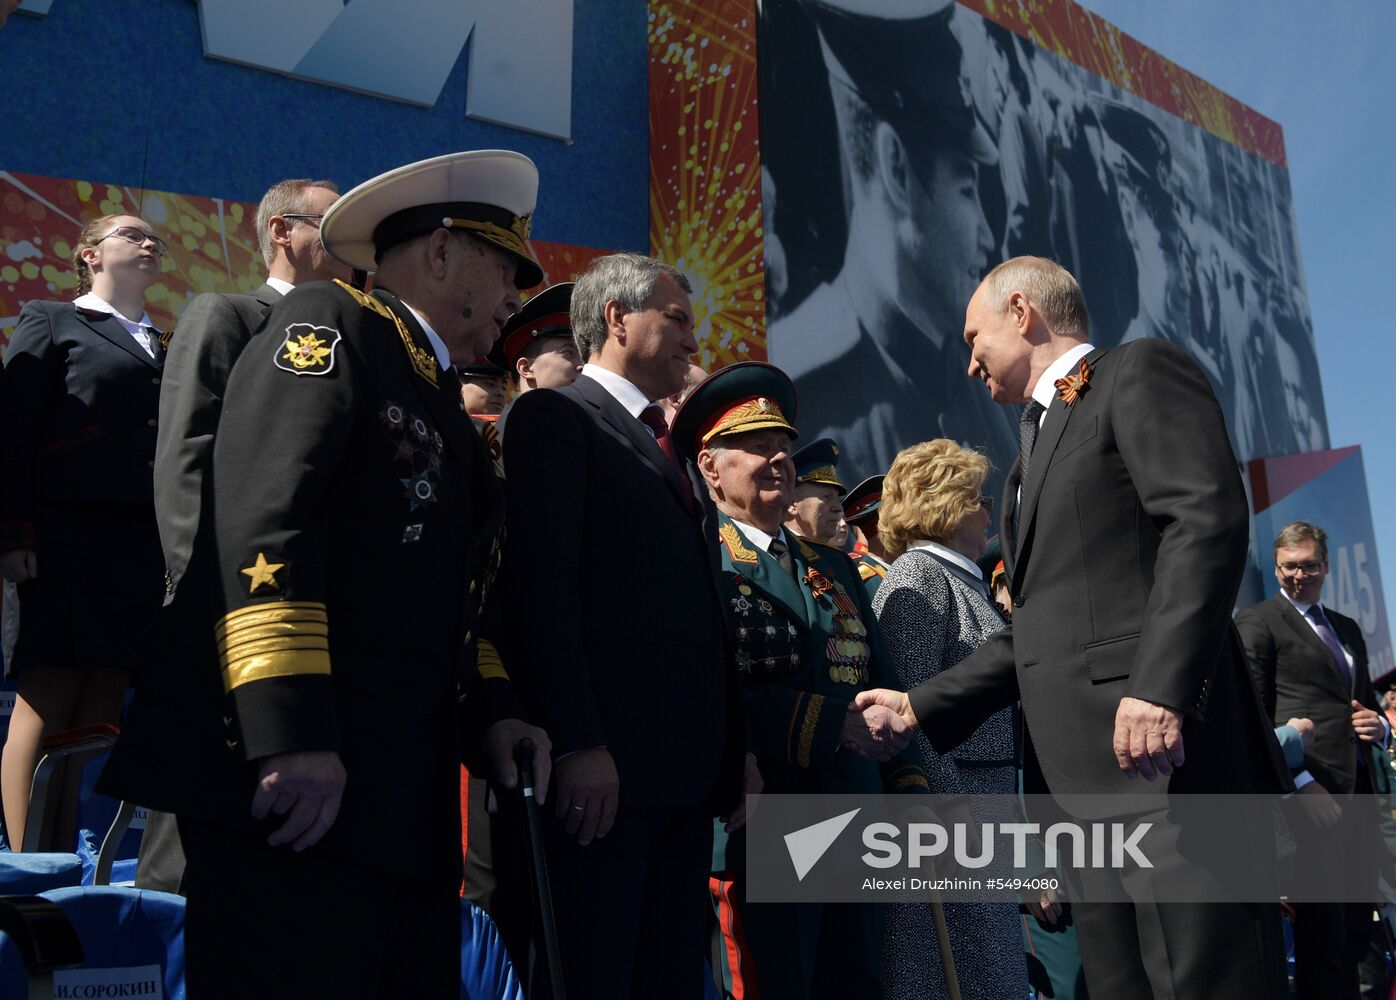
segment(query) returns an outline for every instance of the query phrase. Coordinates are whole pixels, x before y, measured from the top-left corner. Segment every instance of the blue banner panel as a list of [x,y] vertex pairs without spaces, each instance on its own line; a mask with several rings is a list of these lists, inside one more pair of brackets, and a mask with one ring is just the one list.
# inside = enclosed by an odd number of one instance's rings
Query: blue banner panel
[[[534,238],[580,246],[643,250],[648,246],[647,13],[645,0],[359,0],[298,0],[292,5],[222,0],[53,0],[42,16],[13,15],[0,33],[0,60],[12,84],[0,149],[0,170],[255,203],[272,183],[290,177],[330,178],[344,189],[400,164],[465,148],[509,148],[532,157],[542,175]],[[511,118],[531,121],[531,131],[494,123]],[[540,11],[548,11],[547,30],[539,30]]]

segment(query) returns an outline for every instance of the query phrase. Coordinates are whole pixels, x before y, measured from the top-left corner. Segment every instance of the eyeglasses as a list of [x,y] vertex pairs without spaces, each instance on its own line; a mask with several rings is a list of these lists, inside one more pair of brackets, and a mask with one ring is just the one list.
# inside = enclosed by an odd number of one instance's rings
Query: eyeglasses
[[118,227],[95,241],[99,243],[109,238],[115,237],[138,246],[142,246],[148,241],[154,244],[156,254],[162,256],[169,250],[167,244],[159,237],[134,227]]
[[294,220],[298,219],[303,220],[321,220],[323,217],[323,213],[315,214],[293,213],[282,213],[280,218]]
[[994,497],[987,495],[980,495],[978,498],[978,503],[981,509],[987,513],[992,514],[994,509]]
[[1326,563],[1319,561],[1307,561],[1303,562],[1286,562],[1277,564],[1278,568],[1285,573],[1291,575],[1301,571],[1307,575],[1315,575],[1323,569]]

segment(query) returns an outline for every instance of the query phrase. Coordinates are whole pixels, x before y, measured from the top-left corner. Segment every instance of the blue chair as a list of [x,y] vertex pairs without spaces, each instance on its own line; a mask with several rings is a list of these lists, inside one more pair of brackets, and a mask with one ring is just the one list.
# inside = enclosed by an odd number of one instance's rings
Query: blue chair
[[[67,983],[70,995],[119,995],[89,992],[100,984],[135,986],[155,980],[161,983],[167,1000],[181,1000],[185,997],[183,937],[184,898],[172,894],[115,887],[71,887],[42,892],[41,897],[59,905],[77,932],[84,956],[82,965],[53,972],[54,990]],[[0,997],[24,997],[28,987],[19,948],[8,936],[0,935]],[[79,986],[89,989],[88,993],[73,992]]]
[[525,1000],[524,993],[504,944],[492,920],[483,910],[473,904],[462,900],[461,984],[460,1000]]
[[4,849],[0,854],[0,895],[35,895],[49,890],[81,885],[84,866],[80,857],[72,853],[15,853]]

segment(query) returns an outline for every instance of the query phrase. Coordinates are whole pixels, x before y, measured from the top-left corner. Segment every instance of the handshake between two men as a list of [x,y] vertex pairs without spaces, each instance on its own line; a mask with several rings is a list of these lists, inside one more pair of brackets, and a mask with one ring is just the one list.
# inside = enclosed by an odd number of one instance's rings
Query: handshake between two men
[[[1130,778],[1141,777],[1150,782],[1161,775],[1170,775],[1185,762],[1182,714],[1169,707],[1133,697],[1121,698],[1111,744],[1118,766]],[[842,734],[842,745],[879,762],[886,761],[906,747],[919,724],[907,692],[878,688],[861,691],[850,705]]]

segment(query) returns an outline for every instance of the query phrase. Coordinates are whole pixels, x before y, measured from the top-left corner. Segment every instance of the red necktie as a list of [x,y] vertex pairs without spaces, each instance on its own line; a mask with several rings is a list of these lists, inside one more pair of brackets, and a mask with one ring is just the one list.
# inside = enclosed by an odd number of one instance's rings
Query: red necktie
[[676,477],[684,498],[691,513],[697,511],[697,504],[684,466],[674,446],[662,407],[652,403],[642,411],[639,418],[652,432],[657,443],[671,463],[671,471]]

